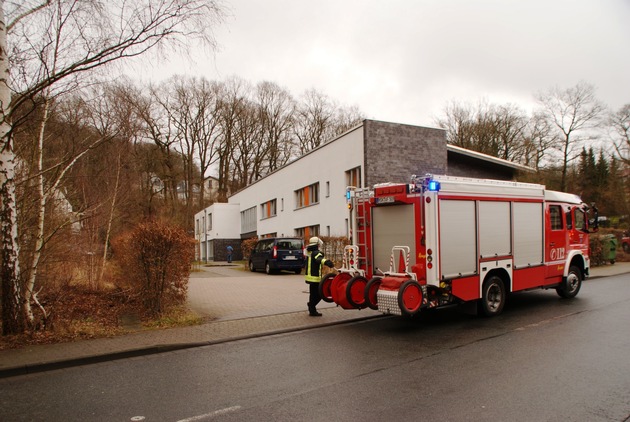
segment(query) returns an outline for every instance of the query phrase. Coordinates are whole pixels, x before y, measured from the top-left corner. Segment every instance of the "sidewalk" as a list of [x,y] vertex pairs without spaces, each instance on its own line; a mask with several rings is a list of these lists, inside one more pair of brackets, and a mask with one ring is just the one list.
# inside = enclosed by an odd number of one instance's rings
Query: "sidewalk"
[[[360,310],[346,310],[324,302],[318,307],[324,315],[318,318],[309,317],[306,310],[307,292],[302,276],[285,274],[272,276],[261,274],[252,274],[235,267],[205,267],[202,272],[192,274],[189,289],[189,305],[198,312],[214,318],[212,322],[196,326],[158,330],[142,331],[111,338],[104,338],[56,344],[31,346],[20,349],[0,351],[0,378],[51,370],[167,351],[213,344],[234,340],[320,327],[383,316],[379,312],[368,309]],[[592,268],[590,279],[621,274],[630,273],[630,263],[620,262],[615,264]]]

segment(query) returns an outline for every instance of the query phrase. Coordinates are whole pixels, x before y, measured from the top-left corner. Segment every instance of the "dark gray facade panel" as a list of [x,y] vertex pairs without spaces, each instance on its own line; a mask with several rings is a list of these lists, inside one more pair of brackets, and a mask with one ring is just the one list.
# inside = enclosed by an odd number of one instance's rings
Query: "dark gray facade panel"
[[505,180],[507,181],[514,180],[516,170],[503,166],[497,165],[463,156],[459,154],[448,152],[448,170],[447,174],[451,176],[468,177],[487,179]]
[[364,125],[365,159],[365,186],[372,186],[377,183],[392,182],[409,182],[412,174],[423,175],[427,173],[438,174],[447,174],[447,161],[446,133],[444,130],[369,120],[365,120]]
[[243,260],[243,255],[241,245],[241,239],[213,239],[214,249],[214,261],[227,261],[227,246],[230,245],[233,249],[232,260]]

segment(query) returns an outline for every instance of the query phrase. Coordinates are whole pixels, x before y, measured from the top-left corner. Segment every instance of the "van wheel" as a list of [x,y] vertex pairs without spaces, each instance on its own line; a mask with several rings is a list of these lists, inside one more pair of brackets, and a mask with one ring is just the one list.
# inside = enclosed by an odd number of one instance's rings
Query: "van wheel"
[[249,261],[249,270],[252,272],[256,272],[256,270],[252,261]]
[[499,315],[502,311],[506,301],[506,294],[504,282],[501,278],[495,275],[488,278],[484,281],[482,289],[482,296],[479,302],[479,312],[483,315],[489,317]]
[[266,262],[265,266],[265,270],[266,274],[270,275],[271,273],[272,275],[272,272],[269,262]]
[[556,292],[563,298],[571,298],[575,297],[578,293],[581,287],[582,281],[582,276],[581,272],[578,267],[574,266],[569,267],[569,272],[567,276],[562,282],[559,287],[556,288]]
[[300,275],[302,271],[301,267],[300,269],[295,269],[294,272],[295,270],[295,274]]

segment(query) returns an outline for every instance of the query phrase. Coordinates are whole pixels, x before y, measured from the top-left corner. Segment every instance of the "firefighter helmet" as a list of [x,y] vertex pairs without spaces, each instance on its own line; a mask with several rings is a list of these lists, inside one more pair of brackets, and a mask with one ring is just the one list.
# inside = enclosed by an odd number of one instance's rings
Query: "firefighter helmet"
[[317,245],[321,246],[323,243],[323,241],[317,237],[316,236],[309,238],[309,246]]

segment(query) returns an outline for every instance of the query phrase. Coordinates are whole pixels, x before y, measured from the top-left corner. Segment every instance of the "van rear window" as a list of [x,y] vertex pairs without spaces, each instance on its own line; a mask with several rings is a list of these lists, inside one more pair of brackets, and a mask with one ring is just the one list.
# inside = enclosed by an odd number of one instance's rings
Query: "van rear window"
[[277,242],[277,245],[278,249],[291,250],[298,250],[302,249],[302,243],[300,240],[294,239],[296,240],[282,240]]

